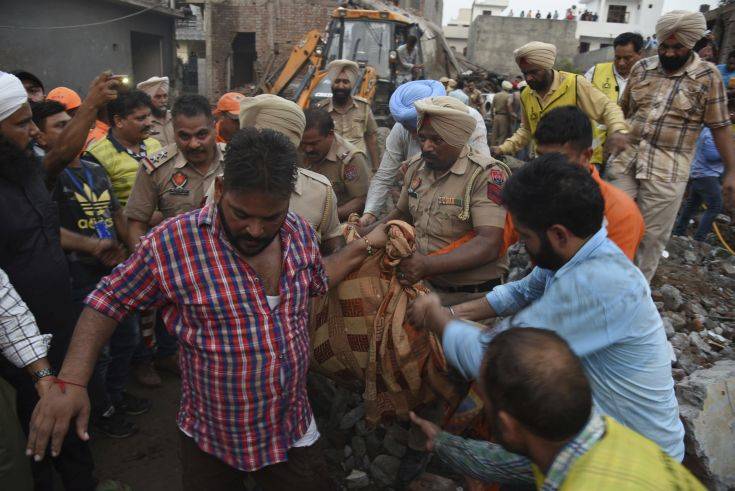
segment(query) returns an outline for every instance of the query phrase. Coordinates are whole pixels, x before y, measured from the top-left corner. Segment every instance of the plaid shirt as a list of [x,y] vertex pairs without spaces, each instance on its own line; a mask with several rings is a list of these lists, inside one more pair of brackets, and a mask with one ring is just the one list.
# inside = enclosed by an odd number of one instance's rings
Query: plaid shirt
[[[469,440],[442,432],[435,438],[435,453],[455,471],[487,483],[495,482],[502,484],[538,484],[535,475],[541,476],[540,472],[529,459],[504,450],[500,445],[484,441]],[[594,410],[592,415],[583,430],[558,453],[539,489],[543,491],[554,491],[560,489],[563,482],[575,462],[592,448],[605,434],[605,420]]]
[[6,273],[0,268],[0,351],[5,358],[18,368],[24,367],[42,358],[46,357],[51,340],[52,334],[40,334],[35,318],[12,285]]
[[101,282],[86,300],[88,306],[118,321],[134,310],[161,308],[165,327],[178,338],[181,348],[182,399],[178,417],[179,428],[194,438],[201,449],[242,471],[251,471],[286,460],[286,452],[307,430],[313,414],[306,393],[306,375],[309,357],[308,315],[309,297],[326,293],[327,280],[314,232],[303,219],[289,212],[280,231],[283,263],[279,286],[281,304],[271,312],[259,277],[224,236],[215,204],[167,220],[144,238],[135,253]]
[[635,173],[635,178],[671,182],[687,181],[697,139],[703,124],[712,129],[731,125],[725,91],[721,76],[715,65],[701,60],[695,52],[691,58],[684,67],[672,74],[667,74],[660,65],[658,56],[642,59],[632,69],[627,86],[619,101],[631,128],[631,146],[612,160],[610,177],[617,173]]

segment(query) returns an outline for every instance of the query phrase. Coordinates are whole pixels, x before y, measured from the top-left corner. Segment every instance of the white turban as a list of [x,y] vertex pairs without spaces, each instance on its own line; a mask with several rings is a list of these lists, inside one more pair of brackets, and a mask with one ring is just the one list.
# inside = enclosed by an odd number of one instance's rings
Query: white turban
[[656,25],[656,33],[659,44],[672,35],[684,46],[691,50],[697,42],[703,37],[706,30],[706,21],[704,15],[700,12],[692,12],[680,10],[676,10],[667,13],[660,17]]
[[544,69],[552,69],[556,60],[557,49],[555,45],[541,42],[535,41],[526,44],[514,51],[514,55],[516,63],[519,64],[521,59],[534,66]]
[[138,83],[136,87],[140,90],[146,93],[152,98],[161,88],[165,94],[169,92],[169,77],[156,77],[154,76],[142,82]]
[[512,90],[513,86],[512,83],[506,80],[504,80],[503,82],[502,80],[501,86],[503,90],[508,91]]
[[27,93],[21,81],[14,75],[4,72],[0,72],[0,121],[4,120],[18,110],[21,106],[27,102]]
[[414,103],[418,114],[418,126],[419,130],[427,121],[444,141],[455,148],[462,148],[467,144],[476,127],[477,123],[473,116],[469,114],[468,107],[464,104],[451,96],[440,96],[419,100]]
[[359,65],[353,61],[341,59],[339,60],[334,60],[326,66],[327,76],[333,83],[343,71],[344,71],[352,86],[354,86],[359,74]]

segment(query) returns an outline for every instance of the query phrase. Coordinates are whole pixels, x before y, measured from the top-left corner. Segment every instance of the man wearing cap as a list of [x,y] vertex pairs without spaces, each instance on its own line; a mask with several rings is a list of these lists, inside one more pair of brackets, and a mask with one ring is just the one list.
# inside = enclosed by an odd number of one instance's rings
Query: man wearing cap
[[[413,103],[420,99],[447,95],[441,82],[433,80],[419,80],[406,83],[397,88],[392,95],[389,104],[391,115],[396,122],[392,128],[386,140],[386,146],[380,166],[371,182],[366,201],[364,214],[360,221],[361,226],[367,226],[375,222],[377,218],[381,217],[387,207],[390,191],[395,190],[394,198],[397,202],[402,184],[401,164],[409,158],[421,152],[421,147],[416,129],[417,125],[417,113]],[[487,132],[483,118],[475,109],[467,107],[468,111],[476,119],[476,126],[468,144],[476,153],[490,156],[487,140]],[[463,91],[457,90],[460,94],[464,95]]]
[[696,141],[703,125],[711,129],[715,143],[727,170],[723,180],[723,192],[726,203],[733,204],[735,185],[735,159],[725,90],[720,73],[712,64],[702,61],[692,49],[697,41],[703,37],[706,27],[704,15],[698,12],[672,11],[662,16],[657,23],[658,55],[640,60],[632,69],[620,102],[632,129],[632,146],[614,158],[608,166],[607,176],[610,181],[636,200],[645,221],[646,231],[636,256],[636,263],[649,281],[654,275],[663,250],[670,236],[688,179]]
[[46,99],[61,103],[64,107],[67,114],[71,117],[73,117],[82,102],[80,96],[72,89],[65,87],[56,87],[50,91],[46,97]]
[[174,132],[171,112],[167,109],[169,94],[169,77],[155,77],[155,76],[137,84],[136,88],[144,92],[150,96],[152,103],[152,126],[151,137],[159,141],[163,147],[175,143]]
[[334,123],[330,116],[323,108],[313,108],[305,110],[306,124],[301,140],[300,150],[304,158],[300,165],[308,169],[323,175],[331,182],[337,197],[337,211],[340,221],[346,221],[352,213],[362,214],[369,185],[371,173],[364,153],[337,134],[334,129]]
[[22,82],[23,86],[26,91],[29,102],[40,102],[44,100],[45,96],[45,89],[40,79],[32,73],[20,70],[12,73]]
[[233,135],[240,127],[239,123],[240,107],[240,103],[245,99],[245,95],[235,92],[227,92],[219,100],[213,113],[217,120],[215,127],[216,131],[216,139],[217,143],[228,143]]
[[380,162],[377,147],[377,125],[369,103],[366,99],[352,95],[359,73],[359,66],[355,62],[348,60],[334,60],[327,65],[328,77],[332,82],[332,97],[320,101],[316,106],[327,110],[334,122],[335,132],[368,156],[372,165],[372,170],[377,170]]
[[507,259],[499,256],[506,213],[500,203],[500,191],[508,175],[503,165],[490,157],[476,153],[467,145],[476,123],[464,104],[451,97],[445,96],[415,101],[418,118],[418,133],[421,144],[421,153],[412,157],[409,161],[400,197],[396,207],[381,223],[396,219],[408,221],[416,227],[417,252],[400,263],[399,279],[403,285],[411,285],[424,279],[438,294],[446,306],[460,299],[467,300],[482,296],[483,292],[501,284],[503,275],[507,272]]
[[[325,255],[335,252],[345,244],[337,214],[337,199],[329,179],[318,173],[298,167],[295,187],[289,201],[289,210],[301,216],[315,229],[321,252]],[[271,129],[285,135],[296,147],[300,145],[306,122],[303,110],[293,102],[272,94],[263,94],[253,97],[245,97],[240,106],[240,124],[242,128]],[[214,196],[214,183],[207,192],[207,203],[211,203]]]
[[557,50],[554,45],[540,42],[531,42],[513,51],[515,59],[528,85],[521,93],[521,124],[515,134],[500,145],[492,148],[493,154],[504,155],[514,155],[532,141],[537,124],[544,113],[556,107],[576,104],[592,121],[605,125],[608,131],[608,143],[614,151],[621,151],[628,143],[628,128],[621,110],[617,104],[609,99],[582,76],[553,69]]
[[492,145],[498,145],[506,140],[510,135],[510,116],[513,110],[513,99],[510,93],[512,89],[512,85],[509,81],[505,80],[501,84],[501,91],[495,94],[492,101],[493,108],[492,141]]

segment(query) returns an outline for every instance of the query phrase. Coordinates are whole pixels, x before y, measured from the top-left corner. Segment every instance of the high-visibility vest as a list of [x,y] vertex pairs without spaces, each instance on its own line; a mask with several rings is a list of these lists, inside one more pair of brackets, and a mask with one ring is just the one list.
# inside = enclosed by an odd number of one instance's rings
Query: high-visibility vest
[[[591,83],[612,101],[617,103],[619,95],[619,87],[614,72],[612,62],[595,64]],[[602,163],[603,157],[603,150],[606,139],[606,131],[593,121],[592,121],[594,141],[593,145],[594,151],[591,160],[592,163],[598,164]]]
[[558,107],[577,105],[577,74],[559,71],[561,79],[560,86],[554,93],[551,99],[545,107],[541,107],[531,88],[527,86],[521,92],[521,97],[522,109],[526,118],[532,136],[534,135],[540,119],[547,112]]

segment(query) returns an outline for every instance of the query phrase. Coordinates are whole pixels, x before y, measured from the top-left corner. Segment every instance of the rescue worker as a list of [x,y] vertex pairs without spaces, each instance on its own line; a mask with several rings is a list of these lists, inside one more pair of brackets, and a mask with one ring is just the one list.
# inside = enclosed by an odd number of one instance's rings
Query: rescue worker
[[136,88],[148,94],[152,101],[152,129],[151,136],[160,142],[163,147],[175,143],[171,111],[167,110],[169,94],[169,77],[155,77],[155,76],[137,84]]
[[[373,223],[382,216],[385,209],[389,207],[390,193],[396,192],[393,201],[397,201],[402,185],[403,175],[401,171],[402,163],[422,151],[417,132],[417,114],[414,102],[421,99],[446,95],[444,88],[440,82],[433,80],[421,80],[407,83],[395,90],[390,100],[390,111],[395,123],[386,140],[386,146],[379,169],[371,181],[363,216],[360,220],[360,225],[364,227]],[[483,118],[475,109],[465,106],[476,121],[476,127],[470,138],[468,144],[476,153],[490,156],[486,128]]]
[[49,92],[46,97],[46,100],[50,100],[58,102],[63,105],[67,114],[71,117],[73,117],[82,103],[81,97],[72,89],[65,87],[56,87]]
[[332,97],[320,101],[316,106],[327,110],[334,122],[335,132],[368,156],[373,170],[377,170],[380,163],[377,144],[377,131],[378,127],[371,109],[369,101],[361,97],[352,95],[359,73],[359,66],[355,62],[347,60],[334,60],[327,65],[328,77],[332,82]]
[[346,221],[352,212],[362,214],[371,176],[364,153],[335,133],[333,120],[325,110],[317,108],[305,110],[306,123],[305,130],[302,136],[300,148],[304,158],[301,166],[323,175],[332,183],[337,199],[337,213],[340,221]]
[[620,151],[628,144],[628,127],[620,107],[610,100],[583,77],[575,74],[553,69],[557,50],[554,45],[540,42],[531,42],[513,51],[515,59],[528,85],[521,93],[521,124],[516,133],[500,145],[491,148],[494,155],[514,155],[531,142],[540,118],[548,111],[557,107],[569,105],[576,105],[592,120],[605,125],[608,130],[609,145],[615,152]]
[[511,115],[513,111],[513,98],[510,92],[512,89],[512,85],[509,81],[505,80],[501,84],[501,91],[495,94],[492,101],[493,112],[492,135],[492,145],[498,145],[506,140],[511,134]]
[[153,155],[161,149],[160,143],[150,136],[152,127],[152,103],[150,97],[144,92],[137,90],[126,92],[121,92],[116,100],[107,104],[107,111],[112,125],[106,137],[92,145],[88,150],[88,159],[100,164],[108,173],[116,196],[122,207],[126,204],[140,166],[143,162],[147,161],[149,155]]
[[240,128],[239,123],[240,107],[240,103],[245,99],[245,95],[235,92],[227,92],[218,101],[214,112],[213,113],[217,120],[215,127],[216,131],[216,139],[217,143],[228,143],[235,132]]
[[399,46],[396,51],[397,59],[396,68],[397,84],[400,85],[413,80],[420,78],[421,71],[425,66],[419,63],[419,53],[417,47],[418,38],[414,35],[409,35],[405,44]]
[[672,11],[662,16],[657,23],[658,55],[640,60],[632,69],[620,103],[632,128],[632,144],[628,149],[614,157],[608,165],[607,178],[636,201],[644,218],[646,230],[635,259],[636,264],[650,282],[656,270],[663,250],[668,241],[686,188],[697,139],[703,124],[709,128],[726,169],[723,179],[723,193],[726,205],[733,206],[735,186],[735,149],[733,145],[730,119],[724,87],[720,73],[712,64],[702,61],[692,48],[705,33],[706,21],[700,12]]
[[[289,210],[299,215],[312,225],[319,241],[322,254],[327,255],[340,249],[345,244],[337,214],[337,199],[328,179],[322,175],[306,169],[298,168],[296,184],[289,203]],[[245,97],[241,104],[240,115],[241,128],[252,127],[259,129],[271,129],[285,135],[297,148],[300,144],[306,123],[303,110],[295,103],[275,95],[265,94],[254,97]],[[214,184],[207,190],[207,203],[211,202],[214,195]]]
[[415,104],[418,115],[418,131],[422,151],[409,160],[403,187],[396,208],[379,223],[397,219],[412,223],[416,229],[417,252],[401,262],[398,277],[403,285],[412,285],[423,279],[439,295],[445,305],[481,297],[483,293],[502,283],[502,277],[507,271],[507,259],[499,256],[506,213],[501,205],[500,192],[508,174],[503,164],[487,156],[478,154],[469,147],[468,142],[476,124],[467,107],[452,97],[444,96],[418,100]]
[[[617,103],[626,87],[628,77],[633,66],[642,57],[643,39],[640,34],[629,32],[618,35],[613,41],[614,51],[614,61],[595,64],[585,74],[585,78],[610,99]],[[606,129],[601,125],[593,125],[595,140],[593,147],[594,151],[591,161],[594,164],[600,165],[604,162],[603,151],[606,138]]]

